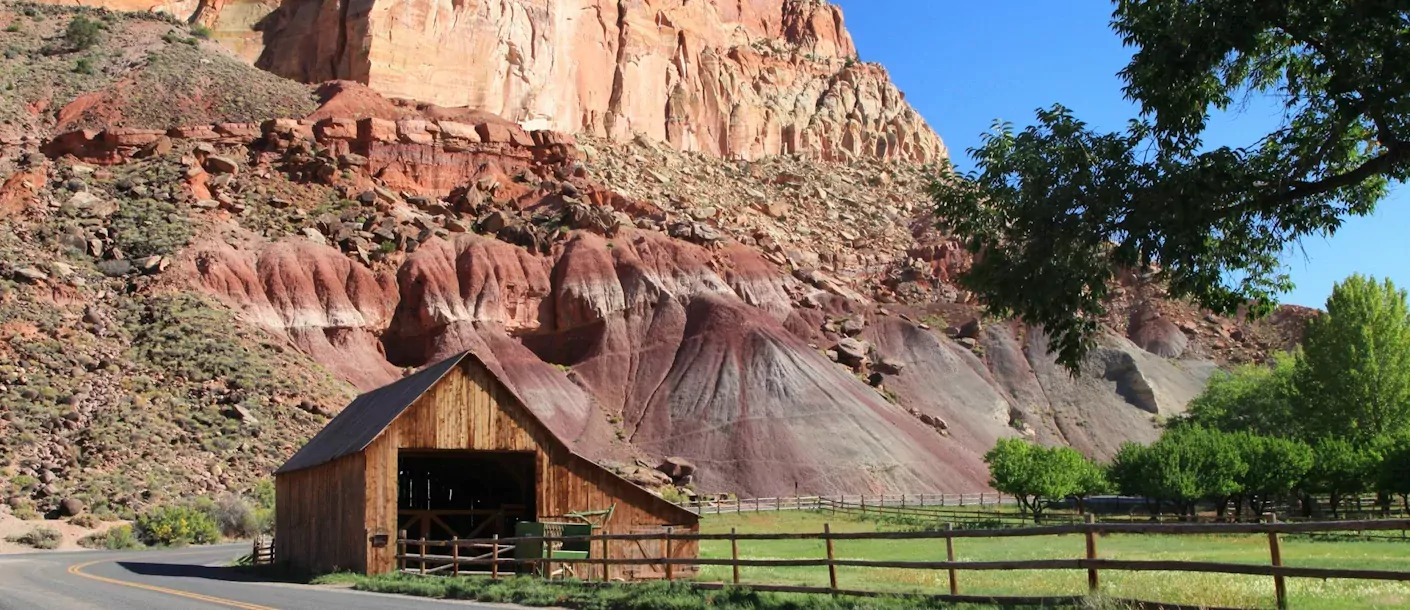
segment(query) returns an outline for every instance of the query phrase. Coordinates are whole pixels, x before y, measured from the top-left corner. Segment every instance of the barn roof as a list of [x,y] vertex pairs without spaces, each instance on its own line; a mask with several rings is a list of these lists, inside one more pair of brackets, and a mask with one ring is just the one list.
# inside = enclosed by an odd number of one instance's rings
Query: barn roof
[[318,466],[361,451],[369,445],[403,412],[450,371],[468,356],[470,352],[464,352],[386,386],[360,395],[283,465],[275,473],[282,474]]

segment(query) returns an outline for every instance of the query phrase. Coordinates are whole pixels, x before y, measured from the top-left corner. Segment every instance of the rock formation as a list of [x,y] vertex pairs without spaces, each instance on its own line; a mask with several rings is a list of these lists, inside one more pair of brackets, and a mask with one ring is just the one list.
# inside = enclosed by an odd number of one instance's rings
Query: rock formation
[[780,153],[802,153],[834,161],[861,157],[931,162],[946,156],[944,145],[894,86],[882,66],[860,63],[838,8],[816,0],[710,1],[526,0],[456,2],[421,0],[354,3],[317,0],[287,0],[263,24],[267,43],[257,65],[275,73],[309,83],[344,78],[364,83],[386,95],[453,107],[463,106],[495,113],[530,127],[606,136],[621,141],[642,134],[680,149],[748,159]]

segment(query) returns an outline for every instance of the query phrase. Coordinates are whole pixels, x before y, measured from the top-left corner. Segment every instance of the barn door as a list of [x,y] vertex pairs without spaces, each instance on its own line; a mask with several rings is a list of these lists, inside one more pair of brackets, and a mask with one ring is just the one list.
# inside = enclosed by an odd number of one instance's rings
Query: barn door
[[[623,558],[640,559],[658,559],[663,557],[666,549],[663,540],[636,540],[623,542]],[[665,579],[665,565],[657,565],[636,565],[626,566],[622,573],[622,577],[631,580]],[[671,546],[671,559],[695,559],[698,555],[698,541],[689,541],[673,540]],[[668,529],[664,526],[638,526],[631,529],[630,534],[664,535]],[[677,565],[673,567],[674,578],[688,578],[697,575],[698,566],[687,566]],[[676,533],[694,533],[694,531],[679,527],[672,530]]]

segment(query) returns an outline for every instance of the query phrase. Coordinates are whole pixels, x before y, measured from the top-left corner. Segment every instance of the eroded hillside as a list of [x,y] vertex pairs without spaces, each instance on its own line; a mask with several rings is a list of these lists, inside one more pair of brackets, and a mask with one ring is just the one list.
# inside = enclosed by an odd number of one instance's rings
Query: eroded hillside
[[[648,135],[622,141],[534,130],[486,113],[389,100],[356,83],[261,86],[269,78],[173,22],[88,12],[104,20],[108,39],[147,50],[140,58],[101,64],[103,78],[70,83],[44,105],[15,104],[25,137],[8,137],[0,151],[0,331],[6,338],[0,370],[0,497],[10,506],[50,509],[68,495],[128,510],[169,496],[250,486],[316,431],[349,396],[464,349],[478,352],[548,419],[571,412],[579,450],[651,485],[666,482],[635,464],[678,455],[696,464],[695,488],[744,494],[974,491],[988,482],[980,456],[1001,436],[1022,435],[1108,457],[1122,441],[1154,439],[1160,421],[1181,411],[1216,364],[1260,360],[1289,341],[1277,325],[1252,326],[1201,314],[1137,276],[1126,277],[1102,342],[1075,378],[1053,364],[1039,330],[990,317],[954,282],[970,260],[960,245],[934,229],[922,166],[860,157],[847,164],[790,154],[749,161],[685,152]],[[40,21],[20,10],[0,9],[5,44],[34,45],[57,34],[76,13],[49,7]],[[189,52],[183,83],[209,82],[209,94],[173,84],[138,106],[115,91]],[[63,73],[34,71],[52,80],[45,90],[59,91]],[[154,108],[196,109],[191,112],[142,114]],[[207,103],[235,91],[239,102]]]

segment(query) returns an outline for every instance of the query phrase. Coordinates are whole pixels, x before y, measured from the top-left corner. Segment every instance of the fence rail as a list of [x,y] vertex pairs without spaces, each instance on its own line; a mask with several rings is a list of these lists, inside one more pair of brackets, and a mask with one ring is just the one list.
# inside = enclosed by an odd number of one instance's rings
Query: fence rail
[[272,539],[268,540],[257,536],[252,542],[251,564],[256,566],[265,565],[271,565],[275,563],[274,544]]
[[903,494],[807,496],[753,498],[698,499],[678,504],[701,515],[737,513],[822,510],[830,505],[847,504],[863,505],[875,507],[946,507],[1017,505],[1014,497],[991,492],[965,494]]
[[[977,597],[960,593],[959,572],[1009,570],[1085,570],[1090,593],[1100,591],[1100,573],[1106,571],[1155,571],[1217,573],[1273,577],[1278,608],[1287,608],[1286,578],[1355,579],[1410,582],[1410,572],[1286,566],[1282,564],[1280,535],[1325,532],[1410,530],[1410,519],[1339,522],[1277,522],[1270,513],[1266,522],[1213,524],[1191,523],[1098,523],[1089,516],[1082,523],[1011,529],[959,530],[948,524],[934,531],[835,533],[826,525],[823,532],[806,533],[712,534],[666,533],[544,537],[495,538],[487,540],[432,541],[402,537],[397,541],[399,567],[404,571],[425,574],[444,572],[459,573],[462,566],[491,567],[491,576],[498,579],[501,567],[532,567],[552,578],[554,566],[605,566],[624,565],[662,566],[667,579],[674,579],[672,567],[731,566],[734,584],[741,584],[741,567],[827,567],[830,587],[791,587],[789,591],[841,594],[872,594],[839,588],[837,567],[947,570],[950,584],[949,596],[927,596],[956,601]],[[1104,559],[1099,556],[1096,537],[1109,534],[1200,535],[1207,534],[1267,534],[1271,561],[1266,565],[1199,561]],[[955,545],[964,539],[1042,536],[1081,535],[1085,540],[1085,554],[1069,559],[981,561],[955,561]],[[554,558],[551,551],[556,543],[656,540],[669,549],[672,542],[695,541],[730,541],[730,558],[671,558],[669,553],[662,557],[618,558]],[[834,542],[858,540],[945,540],[947,561],[902,561],[847,559],[837,558]],[[799,559],[741,559],[740,541],[812,540],[825,542],[826,557]],[[519,543],[544,544],[548,551],[545,557],[530,559],[508,558],[498,551]],[[459,548],[495,548],[491,556],[462,556]],[[452,555],[425,553],[427,547],[452,547]],[[981,597],[1010,604],[1035,598]]]

